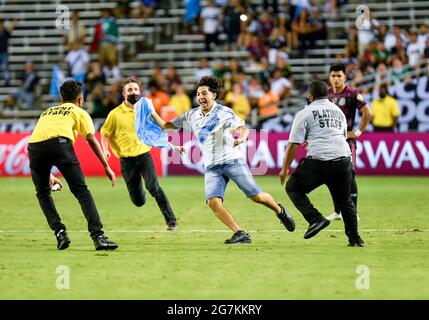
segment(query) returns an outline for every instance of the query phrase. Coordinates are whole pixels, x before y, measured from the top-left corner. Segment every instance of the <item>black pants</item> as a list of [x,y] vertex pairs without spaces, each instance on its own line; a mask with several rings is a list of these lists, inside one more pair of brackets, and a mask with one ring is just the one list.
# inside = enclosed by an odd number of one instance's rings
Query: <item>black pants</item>
[[64,177],[71,191],[79,202],[84,215],[88,224],[88,230],[92,236],[103,234],[101,221],[93,198],[86,185],[79,161],[76,155],[70,140],[66,138],[56,138],[41,142],[28,144],[28,150],[32,179],[36,189],[36,194],[41,208],[51,229],[56,233],[60,230],[66,228],[62,222],[51,196],[50,179],[50,174],[52,166],[56,166]]
[[[356,160],[356,150],[357,146],[355,140],[347,140],[348,143],[351,151],[352,157],[352,176],[350,188],[350,195],[353,202],[357,212],[358,206],[358,188],[356,180],[355,162]],[[341,209],[339,204],[335,202],[334,198],[333,200],[334,204],[334,211],[337,213],[341,213]]]
[[352,176],[352,165],[350,157],[344,157],[337,160],[325,161],[316,160],[307,158],[302,160],[299,165],[286,184],[286,191],[297,209],[302,213],[304,218],[311,224],[322,219],[322,215],[312,204],[307,196],[311,191],[324,184],[328,187],[332,197],[338,204],[342,212],[346,235],[351,239],[358,237],[358,226],[355,207],[350,196],[350,187]]
[[146,188],[155,199],[164,217],[167,224],[176,224],[176,218],[171,208],[167,197],[158,182],[153,161],[149,152],[137,156],[121,158],[120,161],[122,174],[125,180],[131,200],[136,206],[140,207],[144,205],[146,201],[145,193],[143,187],[142,178],[143,178]]

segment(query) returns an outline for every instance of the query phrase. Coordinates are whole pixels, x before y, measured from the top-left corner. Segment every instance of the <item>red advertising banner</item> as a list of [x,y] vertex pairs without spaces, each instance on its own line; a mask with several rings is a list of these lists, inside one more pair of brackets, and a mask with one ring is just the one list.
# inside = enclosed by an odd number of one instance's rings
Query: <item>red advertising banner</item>
[[[31,133],[0,133],[0,176],[26,176],[30,175],[29,160],[28,161],[27,143]],[[74,145],[75,150],[85,176],[104,176],[104,170],[100,162],[87,143],[80,137],[79,137]],[[155,165],[158,176],[163,174],[163,168],[161,160],[160,150],[154,148],[151,152]],[[121,175],[119,160],[113,154],[109,162],[112,169],[118,176]],[[95,136],[100,139],[99,132]]]
[[[356,169],[358,174],[369,175],[414,175],[429,176],[429,133],[368,133],[362,135],[359,139],[357,146]],[[251,131],[246,145],[242,144],[242,152],[248,163],[253,175],[277,175],[282,166],[285,154],[285,150],[288,140],[288,133],[270,133],[263,131],[257,132]],[[182,144],[188,151],[180,158],[179,154],[167,155],[167,175],[198,175],[204,172],[201,150],[196,138],[188,133],[184,133],[177,137],[173,136],[174,144]],[[297,159],[305,156],[305,149],[300,147]],[[291,167],[296,167],[298,161],[294,161]]]

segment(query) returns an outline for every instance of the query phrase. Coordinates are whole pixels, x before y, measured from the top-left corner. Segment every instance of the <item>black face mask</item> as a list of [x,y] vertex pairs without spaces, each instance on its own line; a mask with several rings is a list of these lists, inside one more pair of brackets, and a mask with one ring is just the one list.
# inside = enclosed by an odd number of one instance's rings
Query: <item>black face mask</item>
[[386,92],[380,92],[380,94],[379,94],[381,98],[385,98],[386,96]]
[[140,95],[136,94],[130,94],[132,95],[127,95],[126,101],[127,100],[130,104],[134,105],[140,98]]

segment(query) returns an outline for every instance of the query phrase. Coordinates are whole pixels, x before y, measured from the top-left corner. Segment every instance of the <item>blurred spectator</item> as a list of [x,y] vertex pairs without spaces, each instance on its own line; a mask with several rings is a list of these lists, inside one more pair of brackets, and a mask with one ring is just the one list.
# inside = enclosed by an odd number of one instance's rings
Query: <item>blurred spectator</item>
[[171,96],[170,105],[175,111],[176,114],[178,115],[191,109],[192,105],[191,101],[189,97],[186,93],[183,85],[182,84],[178,84],[175,89],[175,93]]
[[182,80],[180,76],[178,75],[176,70],[174,66],[170,65],[169,65],[167,69],[165,80],[167,91],[168,94],[171,95],[176,91],[176,87],[177,85],[182,83]]
[[108,100],[104,91],[104,87],[101,82],[97,82],[94,87],[90,94],[89,94],[87,99],[88,103],[88,111],[93,118],[106,118],[110,110],[108,107]]
[[270,85],[268,83],[264,83],[263,86],[264,95],[259,98],[258,101],[258,107],[259,115],[262,116],[266,117],[271,116],[276,116],[278,115],[279,107],[277,103],[280,100],[278,96],[270,89]]
[[421,47],[425,48],[426,46],[426,42],[429,38],[429,34],[428,27],[426,24],[422,24],[419,26],[418,41],[420,43]]
[[250,58],[257,62],[259,62],[263,57],[267,57],[267,49],[263,42],[259,37],[258,35],[252,35],[251,38],[248,48],[247,48],[250,54]]
[[377,86],[382,82],[388,85],[389,86],[391,85],[390,80],[391,82],[391,78],[390,73],[387,67],[384,63],[379,63],[376,69],[375,84]]
[[220,8],[216,6],[213,0],[208,0],[207,6],[202,9],[200,17],[200,25],[202,26],[202,30],[205,36],[205,50],[210,52],[212,44],[218,46],[219,42],[218,39],[219,29],[222,21],[220,21],[222,13]]
[[277,95],[280,99],[281,100],[286,98],[290,96],[290,91],[293,87],[292,83],[282,75],[282,71],[278,69],[276,69],[273,74],[273,77],[271,81],[271,86],[270,88],[273,93]]
[[309,22],[308,11],[304,9],[300,11],[300,15],[298,17],[293,23],[292,28],[292,32],[294,33],[294,37],[297,37],[300,48],[303,50],[307,49],[312,44],[313,40],[311,36],[312,30],[312,28]]
[[150,18],[155,10],[159,4],[160,0],[139,0],[139,5],[132,10],[131,13],[131,17],[134,18],[141,18],[145,19]]
[[266,11],[270,13],[275,15],[278,14],[279,10],[278,1],[276,0],[263,0],[263,5],[264,11]]
[[25,69],[20,76],[21,84],[20,88],[10,96],[8,98],[6,105],[9,108],[14,109],[16,102],[20,107],[22,102],[25,102],[24,108],[34,110],[35,106],[34,99],[35,101],[35,92],[36,86],[39,80],[39,78],[36,72],[34,72],[33,66],[33,62],[26,62]]
[[414,31],[409,33],[410,37],[410,42],[408,45],[406,50],[408,58],[408,62],[411,67],[415,67],[421,58],[422,58],[424,50],[425,49],[418,40],[417,35]]
[[72,50],[72,45],[77,42],[78,48],[82,48],[84,46],[85,38],[87,34],[87,30],[84,24],[81,23],[79,19],[79,11],[73,11],[72,14],[71,22],[70,27],[69,29],[64,29],[67,31],[64,35],[64,43],[66,47],[66,51]]
[[396,46],[397,48],[398,40],[399,40],[402,47],[405,47],[406,42],[408,41],[406,36],[402,33],[400,27],[398,26],[393,26],[392,31],[385,36],[384,40],[384,44],[387,50],[388,50],[393,53],[392,49],[393,50]]
[[375,39],[379,42],[384,43],[385,39],[388,34],[388,29],[386,25],[380,25],[377,34],[375,35]]
[[161,69],[160,66],[155,66],[150,77],[150,81],[153,81],[157,83],[159,88],[166,90],[166,80],[164,74],[163,74]]
[[188,32],[196,33],[199,30],[194,28],[198,25],[198,20],[201,10],[200,0],[185,0],[185,17],[184,21],[185,27]]
[[272,65],[276,63],[277,55],[279,50],[284,50],[286,47],[286,39],[280,32],[279,28],[273,28],[273,29],[270,36],[267,41],[267,44],[269,48],[269,52],[268,59],[270,65]]
[[275,65],[271,66],[270,71],[273,75],[274,71],[278,70],[281,72],[281,76],[285,77],[293,83],[294,81],[292,77],[292,69],[285,56],[281,55],[278,55],[276,61]]
[[249,85],[247,89],[248,90],[244,92],[245,94],[248,98],[250,105],[251,109],[258,108],[258,104],[259,98],[265,95],[265,93],[259,79],[252,78],[249,83]]
[[224,63],[224,60],[220,59],[218,60],[217,60],[213,69],[213,76],[214,76],[222,80],[224,79],[224,76],[227,71],[228,73],[228,70]]
[[89,66],[85,81],[87,93],[90,94],[98,84],[102,85],[106,84],[106,80],[104,75],[101,69],[100,65],[98,61],[92,61]]
[[241,21],[240,16],[244,13],[244,9],[241,6],[238,0],[231,0],[228,5],[224,7],[223,12],[223,24],[225,33],[227,34],[229,47],[230,47],[237,42],[238,37],[240,33]]
[[195,74],[195,78],[194,78],[196,82],[199,82],[200,79],[205,76],[212,76],[213,74],[213,72],[210,66],[209,67],[208,59],[206,58],[204,58],[200,60],[199,64],[199,68],[196,72]]
[[319,8],[315,7],[310,12],[309,23],[311,27],[310,35],[313,41],[320,40],[325,40],[327,37],[326,23],[324,18]]
[[88,64],[90,61],[90,57],[86,50],[82,48],[77,40],[71,44],[70,49],[65,58],[67,64],[68,72],[69,76],[74,77],[78,76],[82,74],[86,74],[88,68]]
[[6,30],[4,25],[4,21],[0,19],[0,72],[3,72],[4,82],[4,86],[9,86],[11,79],[11,74],[9,68],[9,55],[8,53],[9,39],[14,28],[15,28],[18,18],[15,18],[10,24]]
[[229,72],[231,73],[231,81],[235,83],[239,81],[239,75],[242,71],[243,73],[243,69],[239,64],[236,58],[231,58],[229,62],[229,66],[228,71]]
[[372,121],[374,132],[393,132],[397,124],[397,120],[400,115],[400,110],[396,99],[388,94],[387,85],[383,85],[378,88],[379,93],[375,87],[374,94],[374,99],[371,104],[372,117]]
[[265,39],[266,39],[270,36],[275,25],[272,16],[269,12],[265,11],[263,11],[259,18],[260,30],[260,35]]
[[410,71],[409,73],[408,68],[404,67],[403,64],[399,58],[396,57],[393,59],[391,73],[392,82],[394,85],[398,83],[404,82],[410,82],[411,80]]
[[116,18],[129,18],[131,10],[130,11],[131,3],[135,0],[118,0],[116,1],[117,5],[113,10],[113,13]]
[[241,119],[246,120],[250,112],[250,106],[249,102],[247,98],[243,93],[243,89],[240,83],[235,83],[233,86],[232,90],[227,93],[225,98],[225,102],[227,106],[233,109],[233,110]]
[[280,35],[286,38],[286,43],[288,50],[299,47],[298,46],[298,41],[296,37],[294,38],[293,36],[291,19],[285,14],[279,14],[278,19],[278,26]]
[[424,57],[425,59],[429,59],[429,37],[426,41],[426,46],[424,50]]
[[369,19],[365,18],[362,22],[358,29],[358,42],[359,56],[363,55],[366,49],[370,42],[374,38],[379,26],[379,22],[373,17],[372,11],[369,11]]
[[170,99],[168,95],[163,91],[162,90],[157,82],[153,80],[150,80],[148,84],[149,95],[147,97],[152,100],[155,110],[159,115],[162,115],[163,110],[161,110],[165,107],[169,107],[170,103]]
[[95,26],[94,37],[89,51],[94,52],[98,49],[99,57],[99,62],[102,69],[107,78],[111,73],[116,81],[120,80],[120,73],[117,67],[117,46],[119,39],[119,31],[116,19],[112,15],[110,9],[103,9],[101,12],[102,17]]

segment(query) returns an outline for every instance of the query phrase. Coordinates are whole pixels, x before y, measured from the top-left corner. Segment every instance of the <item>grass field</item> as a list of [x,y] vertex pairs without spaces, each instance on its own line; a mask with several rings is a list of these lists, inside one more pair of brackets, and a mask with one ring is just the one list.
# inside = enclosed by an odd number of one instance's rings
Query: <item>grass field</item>
[[[292,233],[287,232],[269,210],[251,202],[232,183],[228,187],[225,204],[233,213],[242,227],[251,232],[253,243],[249,245],[227,246],[222,242],[232,234],[218,221],[204,204],[203,177],[170,177],[160,179],[179,220],[180,228],[177,232],[167,232],[161,215],[154,200],[149,196],[145,207],[137,208],[130,203],[123,179],[119,179],[117,187],[111,188],[107,179],[90,177],[87,182],[98,206],[107,236],[120,244],[119,250],[109,252],[96,252],[86,230],[86,223],[77,202],[67,188],[54,194],[55,202],[72,239],[71,247],[64,251],[57,251],[55,237],[48,228],[35,196],[30,178],[0,179],[0,299],[282,299],[429,299],[429,178],[358,177],[359,193],[360,232],[367,246],[363,248],[348,248],[341,221],[335,221],[324,231],[310,240],[302,239],[308,224],[291,204],[276,177],[256,177],[260,186],[289,208],[297,223],[297,229]],[[314,203],[325,215],[333,211],[326,187],[322,187],[309,195]],[[66,265],[70,271],[70,290],[59,290],[56,286],[57,275],[56,270],[59,265]],[[358,265],[368,267],[369,289],[357,289],[356,282]]]

